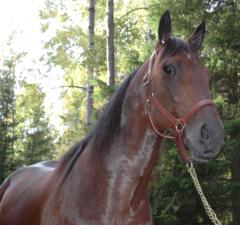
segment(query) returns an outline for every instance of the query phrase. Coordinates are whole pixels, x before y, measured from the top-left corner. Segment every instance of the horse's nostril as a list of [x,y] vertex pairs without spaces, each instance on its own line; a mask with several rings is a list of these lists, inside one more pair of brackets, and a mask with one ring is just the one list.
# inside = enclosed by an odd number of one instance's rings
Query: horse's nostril
[[210,140],[211,136],[211,133],[209,128],[207,124],[204,124],[201,128],[200,135],[201,133],[201,137],[202,139],[208,141],[206,140]]

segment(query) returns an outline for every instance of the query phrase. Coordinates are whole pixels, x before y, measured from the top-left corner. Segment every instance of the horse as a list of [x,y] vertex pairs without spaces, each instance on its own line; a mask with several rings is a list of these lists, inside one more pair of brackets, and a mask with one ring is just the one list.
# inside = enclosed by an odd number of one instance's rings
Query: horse
[[223,126],[216,108],[210,96],[209,89],[210,73],[202,64],[198,55],[205,33],[205,25],[203,21],[186,41],[171,35],[171,18],[168,10],[160,18],[158,29],[158,40],[153,53],[147,61],[127,77],[113,95],[101,117],[85,138],[76,144],[58,161],[41,162],[16,171],[7,178],[0,187],[0,225],[152,225],[153,222],[148,194],[148,185],[152,171],[157,162],[163,140],[169,138],[176,142],[177,148],[181,159],[186,163],[190,161],[197,162],[204,162],[216,157],[220,151],[224,136]]

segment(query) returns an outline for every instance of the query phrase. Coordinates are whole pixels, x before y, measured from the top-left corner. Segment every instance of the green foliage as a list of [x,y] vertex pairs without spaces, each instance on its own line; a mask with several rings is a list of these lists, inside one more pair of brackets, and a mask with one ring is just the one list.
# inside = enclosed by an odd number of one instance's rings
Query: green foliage
[[17,115],[18,126],[16,127],[18,135],[18,139],[16,142],[16,146],[17,150],[22,153],[19,156],[22,161],[22,164],[28,165],[33,164],[40,161],[52,159],[54,155],[54,148],[53,141],[54,143],[53,135],[54,133],[53,128],[48,125],[49,123],[48,118],[46,118],[44,110],[44,101],[45,95],[39,87],[35,84],[30,84],[23,81],[21,86],[23,90],[21,94],[17,95],[16,107],[18,111],[16,117]]
[[14,128],[16,126],[15,115],[15,96],[14,87],[15,83],[14,64],[14,60],[9,60],[5,59],[2,63],[0,71],[0,169],[0,183],[4,179],[9,172],[14,168],[13,156],[14,152],[14,143],[17,137],[16,136]]
[[[150,195],[153,207],[153,215],[157,224],[168,224],[172,225],[179,224],[211,224],[204,211],[198,195],[195,190],[190,177],[184,165],[179,159],[175,148],[172,143],[167,143],[165,148],[166,150],[161,158],[159,165],[155,169],[151,185],[151,195]],[[230,163],[225,156],[225,146],[223,151],[219,157],[213,161],[206,164],[199,164],[196,166],[198,175],[200,178],[200,182],[205,194],[211,205],[217,213],[221,220],[226,222],[224,224],[230,224],[231,204],[231,191],[232,185],[230,171]]]
[[[2,55],[0,62],[0,183],[13,171],[23,166],[45,159],[52,159],[54,151],[53,140],[53,130],[48,127],[48,120],[45,116],[43,103],[45,96],[36,84],[29,84],[20,80],[16,73],[17,68],[21,60],[25,55],[25,53],[18,54],[14,52],[11,45],[13,40],[11,36],[9,42],[6,48],[7,53]],[[19,91],[19,85],[21,82],[23,91],[20,95],[15,93]]]

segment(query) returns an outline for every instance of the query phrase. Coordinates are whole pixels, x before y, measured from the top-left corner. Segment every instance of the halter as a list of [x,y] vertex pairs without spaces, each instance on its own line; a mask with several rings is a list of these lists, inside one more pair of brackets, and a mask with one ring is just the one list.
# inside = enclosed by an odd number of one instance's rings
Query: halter
[[[192,107],[183,117],[179,118],[176,117],[172,114],[168,112],[154,96],[154,94],[151,90],[151,72],[153,64],[153,59],[155,55],[155,50],[151,55],[150,59],[147,73],[144,77],[144,84],[146,92],[147,104],[147,111],[150,122],[153,128],[157,135],[158,135],[164,139],[170,139],[175,141],[178,153],[180,157],[184,162],[189,163],[189,158],[183,142],[183,132],[186,125],[191,118],[193,114],[203,107],[207,105],[214,105],[214,102],[210,99],[205,99],[201,100],[194,105]],[[159,131],[153,121],[152,117],[150,113],[150,106],[153,106],[168,122],[170,126],[164,130],[164,132]]]

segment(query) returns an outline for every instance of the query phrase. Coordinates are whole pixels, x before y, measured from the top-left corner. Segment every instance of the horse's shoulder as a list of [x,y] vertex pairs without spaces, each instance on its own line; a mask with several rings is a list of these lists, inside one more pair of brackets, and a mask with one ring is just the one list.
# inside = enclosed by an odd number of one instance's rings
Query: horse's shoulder
[[31,177],[33,180],[34,178],[37,179],[38,177],[47,176],[45,175],[54,170],[58,162],[56,161],[44,161],[42,162],[38,162],[38,163],[26,166],[14,172],[7,177],[10,181],[18,180],[18,178],[20,179],[26,176],[29,177],[29,175],[33,175]]
[[[58,162],[56,161],[44,161],[32,165],[26,166],[14,172],[8,176],[0,187],[0,198],[8,187],[13,188],[19,185],[19,184],[22,186],[26,185],[30,186],[36,182],[36,180],[42,181],[38,183],[44,184],[46,180],[45,178],[47,178],[55,168]],[[32,190],[35,188],[31,189]]]

